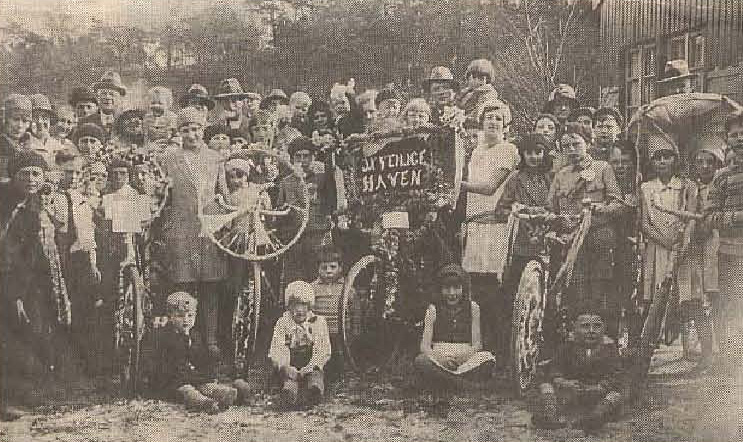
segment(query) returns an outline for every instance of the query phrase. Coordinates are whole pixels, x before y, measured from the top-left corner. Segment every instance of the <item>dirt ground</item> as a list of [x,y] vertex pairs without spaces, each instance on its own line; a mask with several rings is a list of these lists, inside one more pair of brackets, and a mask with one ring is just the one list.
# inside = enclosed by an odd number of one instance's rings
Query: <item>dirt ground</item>
[[216,415],[185,412],[182,406],[149,400],[119,401],[104,397],[68,398],[67,405],[47,405],[33,409],[19,421],[0,424],[0,441],[73,441],[77,442],[194,441],[382,441],[629,441],[637,442],[690,441],[743,441],[743,375],[690,375],[689,364],[678,360],[678,348],[660,350],[653,363],[652,378],[645,407],[627,411],[619,422],[611,423],[597,435],[585,436],[582,431],[568,428],[557,430],[536,430],[529,424],[530,416],[523,401],[495,393],[461,394],[454,399],[448,417],[437,416],[415,393],[400,387],[400,379],[351,379],[340,393],[311,411],[278,412],[268,395],[256,395],[254,406],[235,407]]

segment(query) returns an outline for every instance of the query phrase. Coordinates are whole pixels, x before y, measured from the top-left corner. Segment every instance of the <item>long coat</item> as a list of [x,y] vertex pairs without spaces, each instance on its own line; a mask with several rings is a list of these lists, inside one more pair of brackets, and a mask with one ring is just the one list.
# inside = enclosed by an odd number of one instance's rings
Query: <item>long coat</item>
[[201,223],[198,216],[214,201],[216,193],[226,194],[225,170],[223,160],[219,153],[209,149],[204,145],[194,151],[178,148],[166,151],[163,160],[165,172],[171,181],[171,205],[163,212],[163,236],[165,244],[169,277],[173,283],[181,283],[217,281],[227,278],[227,256],[207,237],[201,235]]

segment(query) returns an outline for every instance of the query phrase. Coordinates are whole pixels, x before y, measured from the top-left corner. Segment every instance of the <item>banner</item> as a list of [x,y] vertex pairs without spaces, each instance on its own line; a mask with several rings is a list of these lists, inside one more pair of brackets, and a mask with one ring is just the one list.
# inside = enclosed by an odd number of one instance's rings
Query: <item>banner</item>
[[454,130],[446,128],[423,128],[408,134],[373,134],[350,140],[344,171],[344,183],[349,210],[354,218],[365,226],[370,226],[388,212],[406,212],[411,228],[416,228],[421,224],[427,213],[432,212],[445,205],[454,206],[459,192],[463,159]]

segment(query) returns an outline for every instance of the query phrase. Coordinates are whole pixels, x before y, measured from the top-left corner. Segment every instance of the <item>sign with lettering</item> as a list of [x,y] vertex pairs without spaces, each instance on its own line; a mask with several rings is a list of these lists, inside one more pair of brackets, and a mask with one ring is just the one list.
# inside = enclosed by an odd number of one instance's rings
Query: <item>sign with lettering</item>
[[458,193],[464,154],[458,155],[457,137],[453,129],[432,127],[405,134],[378,135],[374,134],[350,141],[343,175],[349,210],[354,218],[364,225],[369,225],[380,219],[387,212],[408,212],[411,228],[418,226],[427,213],[434,211],[446,204],[454,206]]

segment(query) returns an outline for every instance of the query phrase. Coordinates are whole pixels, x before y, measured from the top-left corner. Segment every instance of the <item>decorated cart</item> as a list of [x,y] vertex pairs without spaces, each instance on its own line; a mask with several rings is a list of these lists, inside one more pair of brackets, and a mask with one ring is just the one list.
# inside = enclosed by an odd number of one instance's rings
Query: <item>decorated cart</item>
[[433,278],[438,267],[455,259],[456,242],[452,233],[457,230],[449,222],[458,197],[464,162],[464,147],[458,131],[452,128],[422,127],[414,130],[360,135],[347,138],[341,167],[344,187],[341,197],[349,215],[350,223],[368,236],[371,249],[350,267],[340,303],[341,336],[348,363],[354,370],[362,372],[382,368],[393,360],[400,347],[401,339],[411,335],[410,330],[420,326],[427,306],[435,289]]

